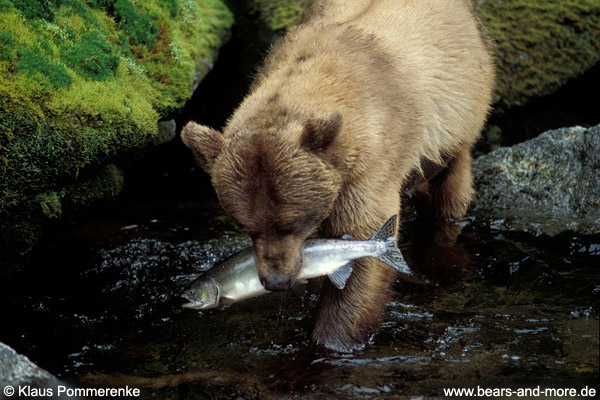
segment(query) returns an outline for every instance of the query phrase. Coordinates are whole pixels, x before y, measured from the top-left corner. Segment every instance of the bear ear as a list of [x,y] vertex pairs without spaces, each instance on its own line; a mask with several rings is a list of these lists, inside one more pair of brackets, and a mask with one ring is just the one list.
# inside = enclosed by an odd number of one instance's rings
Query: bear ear
[[317,152],[326,150],[336,137],[342,126],[342,117],[339,112],[335,112],[325,119],[311,119],[305,124],[301,139],[301,145],[310,151]]
[[218,131],[209,127],[203,126],[193,122],[189,122],[184,127],[181,134],[182,141],[192,152],[199,165],[210,175],[213,164],[222,151],[225,145],[225,140],[222,134]]

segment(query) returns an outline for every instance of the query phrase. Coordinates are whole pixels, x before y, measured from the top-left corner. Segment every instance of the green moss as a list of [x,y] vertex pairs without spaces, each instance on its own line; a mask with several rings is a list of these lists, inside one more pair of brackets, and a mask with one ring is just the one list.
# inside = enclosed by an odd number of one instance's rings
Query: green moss
[[177,16],[180,8],[179,5],[179,0],[162,0],[162,4],[169,10],[171,17],[173,17]]
[[106,9],[113,7],[116,0],[90,0],[90,2],[89,2],[91,6]]
[[54,14],[53,5],[49,0],[12,0],[13,5],[22,12],[24,17],[27,19],[43,19],[51,22],[54,18]]
[[289,31],[299,23],[301,16],[307,2],[303,0],[251,0],[255,9],[272,30],[277,31]]
[[67,16],[76,15],[82,18],[85,22],[91,26],[96,27],[99,25],[97,20],[91,11],[87,4],[80,0],[54,0],[56,1],[65,8],[65,15]]
[[115,164],[109,164],[89,179],[68,186],[61,191],[61,195],[63,202],[71,212],[80,211],[99,201],[106,201],[114,199],[123,189],[124,181],[124,177],[122,172]]
[[124,33],[120,33],[118,36],[118,43],[120,51],[123,56],[131,58],[133,57],[133,53],[131,51],[127,37]]
[[114,76],[116,72],[119,62],[119,55],[113,51],[112,47],[96,32],[84,33],[81,37],[79,41],[72,46],[65,46],[63,49],[63,61],[81,75],[87,78],[95,80],[104,80]]
[[40,49],[44,52],[43,53],[51,56],[54,52],[54,49],[52,45],[49,40],[43,39],[42,38],[39,42]]
[[16,48],[16,42],[13,35],[10,31],[0,31],[0,60],[9,61],[14,61],[16,54],[15,50]]
[[124,180],[122,171],[114,165],[109,164],[93,174],[83,177],[59,190],[52,190],[32,196],[12,196],[2,193],[3,202],[0,206],[9,206],[9,212],[0,212],[0,221],[3,225],[0,231],[0,265],[14,263],[18,256],[26,254],[44,232],[44,228],[48,221],[57,221],[61,218],[74,218],[91,206],[98,203],[112,200],[122,191]]
[[68,40],[76,40],[76,39],[78,35],[77,33],[71,26],[67,25],[63,27],[65,36],[63,39]]
[[[227,36],[233,17],[220,0],[153,0],[133,2],[108,0],[58,0],[35,2],[33,9],[26,10],[27,0],[12,3],[0,0],[0,250],[10,253],[25,252],[34,244],[48,222],[69,214],[89,199],[114,196],[123,184],[120,172],[101,168],[124,154],[142,150],[153,144],[157,135],[157,122],[182,106],[192,93],[197,59],[204,59],[208,65]],[[93,182],[89,179],[99,169],[105,172]],[[199,76],[209,69],[201,66]]]
[[36,198],[40,206],[42,212],[45,217],[49,219],[59,219],[62,213],[61,204],[60,200],[56,192],[50,191],[51,192],[40,193]]
[[18,71],[22,72],[31,77],[41,79],[46,85],[50,85],[55,88],[64,88],[69,86],[72,82],[72,78],[64,66],[58,63],[49,60],[39,47],[31,49],[24,49],[19,52],[19,60],[16,64]]
[[148,13],[141,13],[137,11],[135,6],[128,0],[117,0],[114,5],[115,14],[119,19],[119,24],[131,39],[134,44],[141,44],[152,48],[156,42],[158,37],[158,27],[156,23]]
[[508,107],[523,104],[531,99],[551,93],[573,77],[584,72],[600,60],[600,2],[593,0],[566,0],[554,1],[512,0],[503,2],[495,1],[488,1],[481,5],[482,18],[490,35],[496,43],[498,59],[498,90],[503,104]]
[[0,12],[4,12],[9,11],[12,7],[12,2],[9,0],[0,0]]

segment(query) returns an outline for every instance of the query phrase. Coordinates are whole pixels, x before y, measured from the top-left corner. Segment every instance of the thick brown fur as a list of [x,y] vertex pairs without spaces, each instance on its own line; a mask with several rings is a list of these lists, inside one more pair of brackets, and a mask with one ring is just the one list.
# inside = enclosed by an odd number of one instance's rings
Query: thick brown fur
[[[336,237],[348,234],[357,239],[368,239],[390,216],[400,212],[401,190],[419,202],[419,209],[430,216],[431,227],[443,243],[455,236],[446,220],[463,216],[473,193],[469,151],[479,135],[489,110],[494,77],[490,47],[469,0],[325,0],[311,2],[301,24],[272,48],[248,95],[232,116],[222,134],[190,122],[181,135],[211,179],[224,208],[253,239],[260,278],[268,289],[284,289],[294,282],[299,266],[297,261],[302,242],[309,236]],[[394,270],[373,259],[360,259],[344,291],[337,290],[327,281],[322,288],[313,336],[314,342],[342,350],[362,341],[378,323],[394,277]]]

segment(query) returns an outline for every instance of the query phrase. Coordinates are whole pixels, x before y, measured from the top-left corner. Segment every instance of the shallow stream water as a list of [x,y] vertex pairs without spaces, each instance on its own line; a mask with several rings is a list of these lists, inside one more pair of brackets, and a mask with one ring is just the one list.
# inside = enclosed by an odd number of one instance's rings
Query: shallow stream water
[[392,398],[407,395],[443,396],[443,387],[597,387],[599,330],[598,298],[600,294],[600,238],[565,234],[558,237],[500,231],[496,222],[467,217],[458,244],[452,248],[422,248],[417,239],[418,223],[409,215],[405,217],[401,247],[416,277],[395,282],[393,301],[387,305],[383,323],[364,350],[351,355],[315,353],[308,343],[314,298],[300,298],[291,293],[271,294],[234,305],[228,309],[199,312],[181,308],[180,292],[192,279],[215,262],[251,243],[237,231],[214,200],[193,201],[180,197],[126,201],[86,221],[59,231],[40,248],[32,266],[1,289],[2,315],[0,339],[63,380],[82,386],[134,386],[142,389],[142,398],[179,399],[231,398]]

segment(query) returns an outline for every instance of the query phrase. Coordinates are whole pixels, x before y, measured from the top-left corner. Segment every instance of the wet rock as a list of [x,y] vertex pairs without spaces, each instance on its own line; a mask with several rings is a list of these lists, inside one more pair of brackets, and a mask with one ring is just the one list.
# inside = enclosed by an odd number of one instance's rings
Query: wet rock
[[[53,394],[57,394],[57,389],[59,385],[64,386],[66,385],[49,373],[33,363],[26,357],[18,353],[13,349],[0,341],[0,387],[3,389],[2,393],[7,396],[12,396],[5,388],[11,387],[15,389],[15,394],[19,394],[19,388],[29,387],[31,390],[38,389],[51,389]],[[46,396],[42,397],[63,398],[67,397]],[[50,393],[46,391],[42,393]]]
[[473,166],[477,195],[472,207],[472,212],[487,218],[495,219],[494,226],[501,229],[520,230],[532,232],[541,232],[552,236],[564,231],[573,231],[585,234],[600,233],[600,125],[588,129],[580,127],[563,128],[546,132],[536,138],[509,148],[501,148],[475,160]]
[[172,120],[162,121],[158,122],[158,133],[154,139],[154,144],[157,145],[167,142],[173,139],[176,135],[176,130],[177,128],[175,120],[171,119]]

